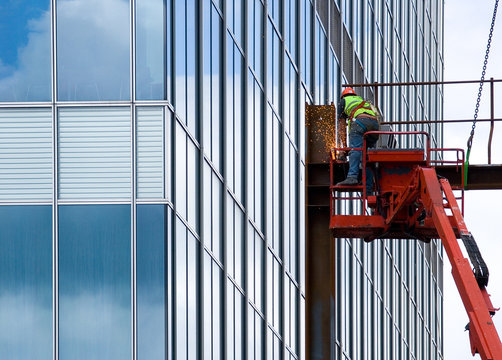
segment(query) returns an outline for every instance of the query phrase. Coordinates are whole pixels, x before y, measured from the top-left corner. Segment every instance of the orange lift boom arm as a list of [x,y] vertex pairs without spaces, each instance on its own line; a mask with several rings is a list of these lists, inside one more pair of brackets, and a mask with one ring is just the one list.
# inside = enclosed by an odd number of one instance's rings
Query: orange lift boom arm
[[454,221],[461,236],[471,236],[467,229],[449,182],[445,179],[438,179],[434,168],[420,168],[421,192],[421,198],[425,206],[426,211],[430,213],[443,245],[452,266],[452,274],[469,318],[469,332],[472,354],[479,353],[482,359],[502,359],[502,345],[491,317],[495,310],[487,293],[485,286],[479,286],[474,275],[469,262],[463,255],[443,204],[443,192],[446,198],[446,206],[451,209]]
[[[467,228],[453,191],[447,179],[438,177],[432,161],[427,133],[421,132],[405,132],[393,134],[420,134],[427,137],[426,149],[399,150],[395,149],[375,149],[367,150],[364,143],[362,150],[363,154],[363,186],[334,186],[333,175],[335,165],[343,165],[344,160],[338,160],[336,155],[350,149],[344,148],[332,149],[331,170],[331,212],[330,227],[335,237],[359,237],[369,241],[379,238],[392,238],[396,239],[413,238],[429,242],[431,238],[440,238],[452,266],[452,274],[469,318],[468,326],[472,355],[479,353],[483,360],[502,360],[502,345],[492,319],[496,311],[486,290],[488,279],[488,270],[480,254],[474,239]],[[343,199],[348,200],[360,199],[363,203],[363,215],[341,215],[336,213],[337,204]],[[377,186],[375,195],[366,194],[365,172],[367,166],[372,166],[376,174]],[[361,191],[362,197],[350,197],[337,196],[338,192],[345,192]],[[459,238],[463,240],[473,267],[464,256],[458,242]],[[434,149],[442,152],[446,149]],[[369,132],[368,134],[386,132]],[[449,216],[446,209],[452,212]]]

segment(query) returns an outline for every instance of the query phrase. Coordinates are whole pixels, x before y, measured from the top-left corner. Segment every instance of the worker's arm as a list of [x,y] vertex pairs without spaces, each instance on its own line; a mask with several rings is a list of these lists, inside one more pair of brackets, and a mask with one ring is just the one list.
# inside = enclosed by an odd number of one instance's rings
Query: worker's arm
[[343,98],[341,98],[338,104],[338,118],[347,118],[347,117],[344,111],[345,107],[345,99]]

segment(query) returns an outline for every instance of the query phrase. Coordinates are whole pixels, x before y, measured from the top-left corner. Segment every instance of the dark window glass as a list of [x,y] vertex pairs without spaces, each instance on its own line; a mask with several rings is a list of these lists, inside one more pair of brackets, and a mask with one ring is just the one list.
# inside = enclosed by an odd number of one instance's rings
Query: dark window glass
[[22,360],[27,359],[52,359],[52,258],[52,212],[51,206],[0,206],[0,277],[0,354],[2,359]]
[[137,259],[137,323],[138,359],[165,359],[165,345],[166,327],[165,306],[166,302],[165,291],[166,250],[167,240],[170,226],[168,224],[167,210],[165,205],[138,205],[137,210],[137,243],[136,247]]
[[106,0],[96,1],[74,0],[57,0],[57,62],[58,98],[63,101],[130,100],[130,12],[128,0]]
[[30,1],[2,1],[0,9],[0,101],[49,101],[51,97],[51,51],[50,0],[34,0]]
[[164,0],[136,0],[136,7],[136,98],[139,100],[160,100],[164,99],[164,73],[165,69],[164,62]]
[[131,358],[131,222],[129,205],[68,205],[59,207],[59,354],[61,359],[87,360],[104,358],[115,360]]

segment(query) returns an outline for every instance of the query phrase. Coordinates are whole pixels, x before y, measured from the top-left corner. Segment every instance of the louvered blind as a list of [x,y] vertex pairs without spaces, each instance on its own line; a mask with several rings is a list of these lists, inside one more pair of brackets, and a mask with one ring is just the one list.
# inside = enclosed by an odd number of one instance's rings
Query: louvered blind
[[130,108],[111,107],[109,108],[68,108],[60,109],[58,114],[59,176],[59,198],[64,199],[129,199],[131,192],[131,141]]
[[136,117],[137,129],[136,135],[137,141],[136,145],[137,165],[137,197],[143,199],[158,199],[164,198],[164,149],[163,145],[164,141],[164,132],[163,109],[159,107],[149,107],[147,108],[137,108],[137,119]]
[[13,200],[52,200],[52,120],[51,109],[0,109],[0,200],[8,201]]

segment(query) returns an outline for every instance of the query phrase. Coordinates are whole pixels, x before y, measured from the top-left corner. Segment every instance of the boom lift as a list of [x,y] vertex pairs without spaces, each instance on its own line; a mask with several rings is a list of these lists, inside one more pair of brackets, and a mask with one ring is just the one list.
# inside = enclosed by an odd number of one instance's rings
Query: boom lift
[[[452,274],[470,321],[466,327],[469,332],[472,355],[479,353],[482,359],[502,359],[502,345],[492,319],[496,310],[492,304],[486,289],[489,273],[473,237],[467,228],[457,201],[461,199],[463,207],[463,186],[453,189],[447,179],[438,177],[434,165],[440,162],[433,159],[433,155],[440,152],[451,151],[456,153],[456,163],[462,173],[464,160],[463,150],[455,149],[431,149],[428,133],[424,132],[366,132],[362,149],[355,149],[363,151],[362,185],[348,186],[336,186],[334,180],[334,172],[339,171],[344,166],[345,160],[342,155],[349,148],[335,148],[331,150],[330,173],[330,228],[335,237],[362,238],[368,242],[378,238],[393,239],[416,239],[427,242],[434,238],[440,238],[452,266]],[[424,148],[408,149],[366,149],[366,135],[377,134],[391,136],[403,136],[412,135],[424,138]],[[343,201],[360,200],[362,204],[362,212],[358,215],[342,215]],[[376,189],[374,193],[366,193],[366,167],[371,167],[375,176]],[[463,254],[457,239],[462,239],[473,267],[472,270],[467,258]],[[456,197],[453,190],[460,191],[460,197]]]

